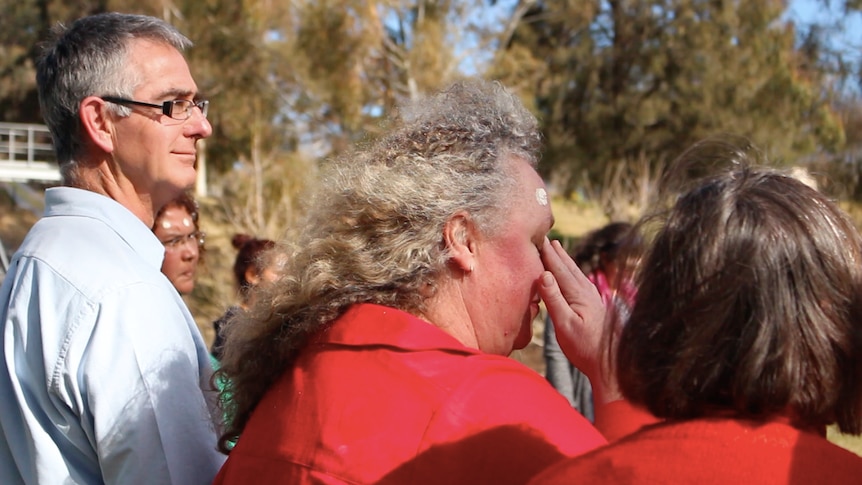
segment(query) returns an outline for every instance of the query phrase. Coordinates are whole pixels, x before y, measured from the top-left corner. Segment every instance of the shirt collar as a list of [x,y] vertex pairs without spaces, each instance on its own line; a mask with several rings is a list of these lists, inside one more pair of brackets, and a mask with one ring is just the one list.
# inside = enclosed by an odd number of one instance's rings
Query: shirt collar
[[160,269],[164,256],[164,247],[149,227],[124,206],[109,197],[87,190],[70,187],[53,187],[47,189],[45,193],[45,208],[44,217],[59,216],[67,216],[88,217],[102,221],[108,226],[151,266]]
[[479,354],[483,352],[465,346],[453,337],[432,324],[408,313],[394,308],[373,304],[364,303],[354,305],[321,335],[321,343],[331,343],[350,346],[387,345],[411,351],[441,350],[463,354]]

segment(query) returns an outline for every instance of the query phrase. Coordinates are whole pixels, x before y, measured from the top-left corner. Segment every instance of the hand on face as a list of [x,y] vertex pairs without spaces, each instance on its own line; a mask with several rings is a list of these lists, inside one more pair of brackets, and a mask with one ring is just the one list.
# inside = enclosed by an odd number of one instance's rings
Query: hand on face
[[542,250],[542,260],[546,270],[540,280],[539,293],[547,308],[554,325],[556,336],[564,353],[570,361],[590,378],[598,402],[607,402],[621,398],[617,382],[615,369],[616,347],[621,327],[617,319],[607,318],[605,306],[596,288],[580,270],[558,241],[550,242],[546,237]]

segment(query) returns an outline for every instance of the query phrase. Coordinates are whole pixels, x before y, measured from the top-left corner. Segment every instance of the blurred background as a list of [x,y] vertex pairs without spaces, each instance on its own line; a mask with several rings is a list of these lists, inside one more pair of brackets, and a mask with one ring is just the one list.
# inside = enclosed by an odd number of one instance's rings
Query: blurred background
[[[39,43],[55,24],[105,10],[151,14],[169,20],[196,43],[187,56],[203,96],[211,100],[209,118],[215,130],[199,156],[195,194],[201,206],[201,229],[207,233],[206,253],[195,290],[186,299],[208,342],[213,338],[211,323],[237,298],[230,269],[236,254],[229,241],[237,231],[271,239],[291,238],[291,224],[302,214],[303,190],[314,184],[319,164],[385,131],[385,120],[402,102],[435,90],[460,77],[476,75],[502,80],[540,118],[547,145],[540,169],[550,187],[557,224],[553,235],[569,244],[588,231],[613,220],[632,221],[649,209],[650,198],[663,171],[687,146],[709,135],[730,134],[748,137],[776,164],[796,168],[861,221],[862,182],[862,0],[547,0],[381,0],[174,0],[0,0],[0,221],[0,261],[10,256],[41,212],[42,190],[58,181],[48,136],[41,124],[33,66]],[[513,356],[542,372],[540,340]]]

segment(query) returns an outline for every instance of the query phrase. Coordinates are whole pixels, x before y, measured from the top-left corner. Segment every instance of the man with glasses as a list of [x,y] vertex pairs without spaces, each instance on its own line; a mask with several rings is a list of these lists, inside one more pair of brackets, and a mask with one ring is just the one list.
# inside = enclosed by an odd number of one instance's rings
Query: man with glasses
[[207,348],[183,300],[159,270],[166,250],[151,230],[157,210],[195,183],[196,140],[209,137],[213,130],[206,118],[208,102],[201,99],[182,52],[191,42],[167,23],[153,17],[104,13],[75,21],[68,29],[59,28],[37,63],[37,80],[43,116],[52,133],[64,186],[47,190],[45,215],[32,229],[14,257],[0,292],[0,459],[0,484],[66,483],[210,483],[224,458],[215,451],[217,418],[209,388],[211,372]]

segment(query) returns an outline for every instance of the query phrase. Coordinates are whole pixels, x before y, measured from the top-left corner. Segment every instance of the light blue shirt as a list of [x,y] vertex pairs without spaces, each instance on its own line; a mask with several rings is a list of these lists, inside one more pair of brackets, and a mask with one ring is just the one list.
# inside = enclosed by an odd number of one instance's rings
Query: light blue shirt
[[216,451],[215,412],[209,386],[211,370],[207,348],[183,300],[160,271],[165,249],[143,222],[114,200],[92,192],[62,186],[46,191],[46,210],[13,257],[0,292],[0,340],[3,351],[0,372],[0,484],[168,484],[210,484],[225,458]]

